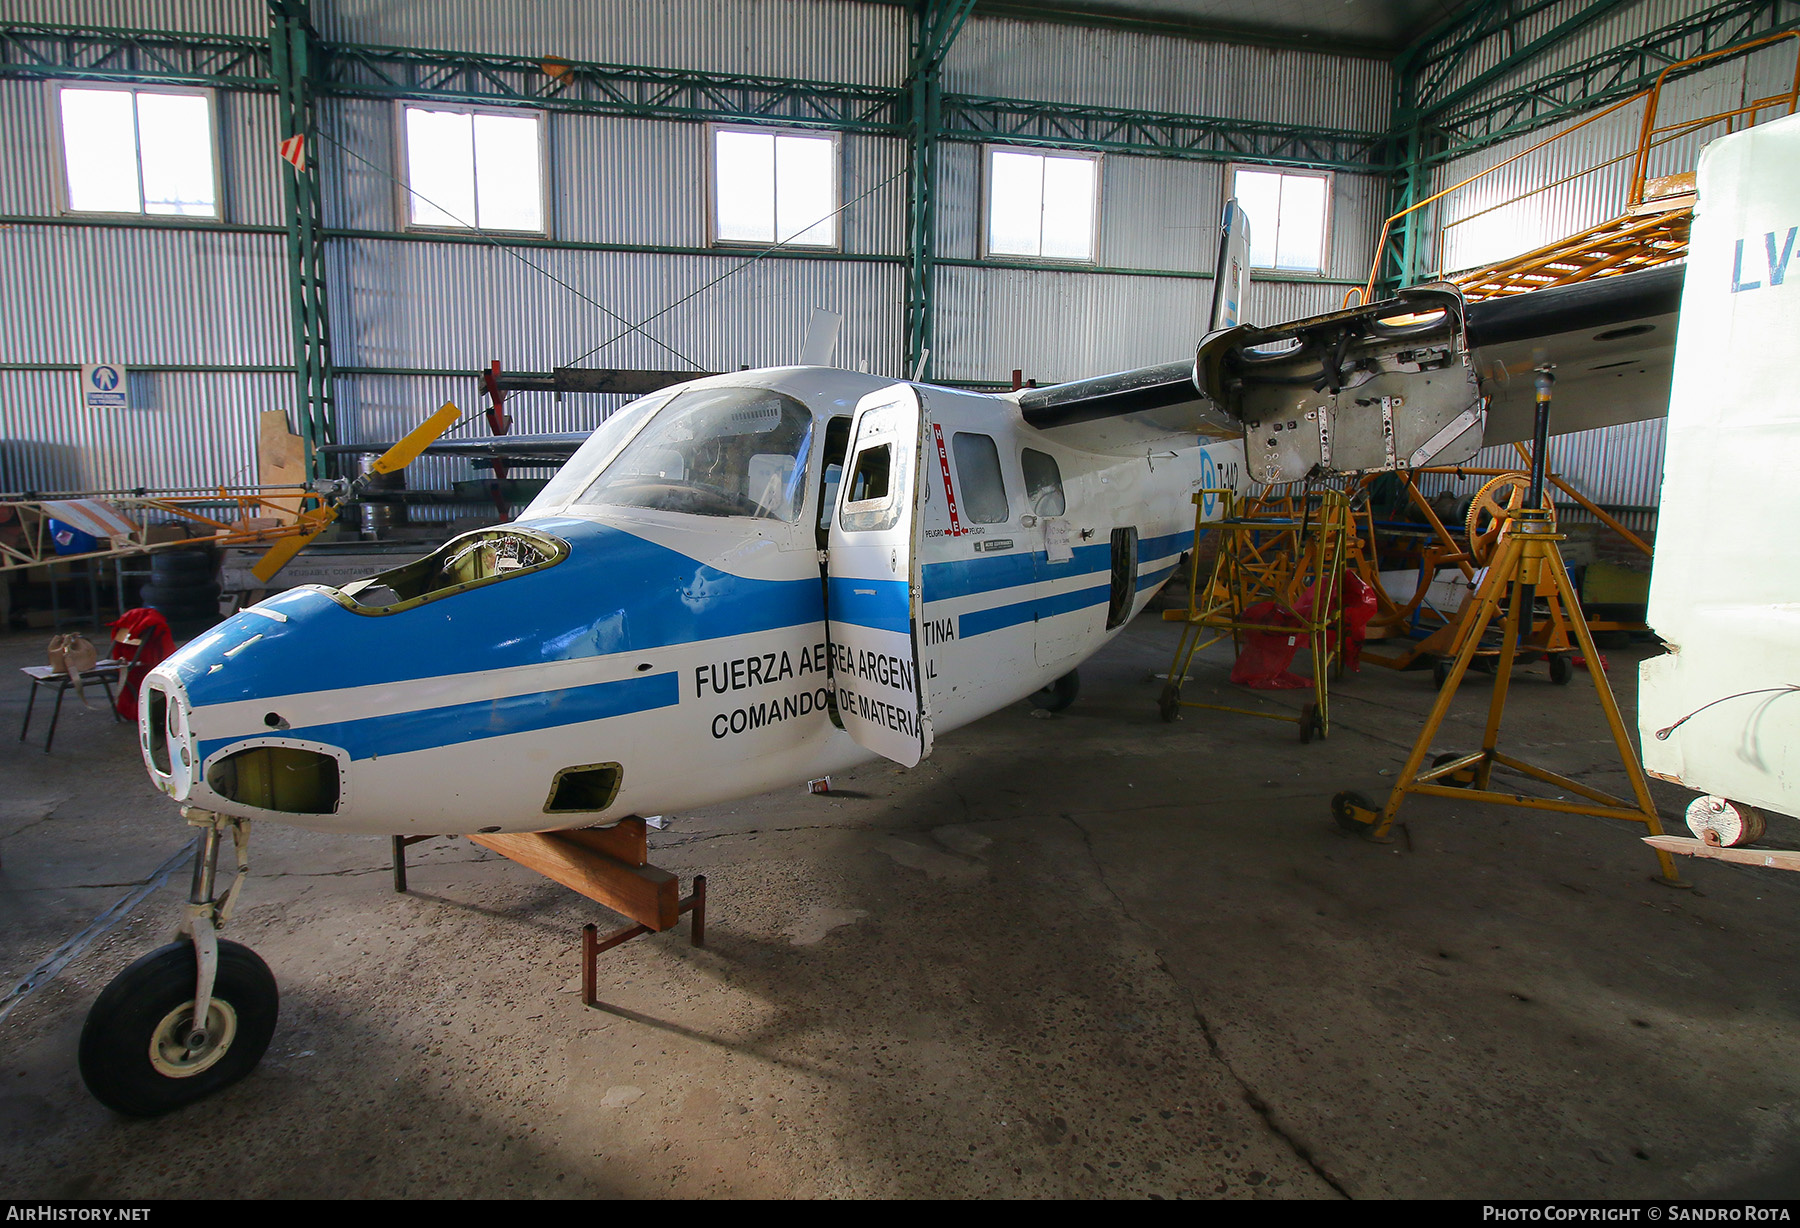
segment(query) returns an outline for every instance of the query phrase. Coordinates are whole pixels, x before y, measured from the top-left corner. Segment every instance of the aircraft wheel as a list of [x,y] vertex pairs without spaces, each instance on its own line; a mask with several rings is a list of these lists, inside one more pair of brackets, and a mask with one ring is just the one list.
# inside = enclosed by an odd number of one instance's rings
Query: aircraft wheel
[[1164,723],[1172,723],[1180,718],[1180,688],[1175,682],[1169,682],[1162,691],[1158,703],[1159,711]]
[[1376,813],[1378,809],[1373,802],[1360,792],[1344,791],[1333,796],[1331,803],[1332,814],[1338,826],[1344,831],[1367,836],[1373,829],[1373,820],[1367,821],[1357,817],[1357,811]]
[[1566,685],[1572,677],[1572,666],[1567,653],[1558,652],[1549,654],[1548,663],[1550,680],[1556,685]]
[[278,1013],[278,991],[274,977],[260,956],[241,944],[220,940],[218,968],[205,1033],[196,1043],[192,1023],[197,970],[193,942],[183,939],[158,948],[130,965],[101,992],[86,1018],[79,1045],[79,1069],[90,1092],[104,1105],[127,1116],[152,1117],[195,1102],[241,1079],[257,1064],[271,1040]]
[[1058,712],[1065,710],[1074,702],[1079,693],[1079,679],[1077,671],[1070,671],[1045,688],[1034,693],[1030,698],[1034,707],[1045,711]]

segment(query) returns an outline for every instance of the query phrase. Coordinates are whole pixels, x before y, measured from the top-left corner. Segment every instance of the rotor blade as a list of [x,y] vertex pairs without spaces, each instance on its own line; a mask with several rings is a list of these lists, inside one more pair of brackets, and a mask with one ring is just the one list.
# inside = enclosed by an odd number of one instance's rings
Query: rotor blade
[[400,470],[417,458],[424,450],[455,423],[462,416],[454,402],[446,402],[440,409],[371,464],[370,470],[375,473],[386,474]]
[[284,568],[286,564],[327,527],[335,519],[336,513],[334,508],[319,508],[303,514],[300,523],[313,523],[310,531],[279,539],[250,569],[256,579],[266,584]]

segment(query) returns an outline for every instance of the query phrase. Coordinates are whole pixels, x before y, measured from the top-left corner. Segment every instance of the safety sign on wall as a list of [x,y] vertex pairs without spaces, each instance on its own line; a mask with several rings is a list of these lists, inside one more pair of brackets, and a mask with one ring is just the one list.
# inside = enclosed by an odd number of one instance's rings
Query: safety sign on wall
[[127,373],[127,368],[116,364],[85,364],[81,370],[81,376],[84,407],[90,409],[113,409],[130,407]]

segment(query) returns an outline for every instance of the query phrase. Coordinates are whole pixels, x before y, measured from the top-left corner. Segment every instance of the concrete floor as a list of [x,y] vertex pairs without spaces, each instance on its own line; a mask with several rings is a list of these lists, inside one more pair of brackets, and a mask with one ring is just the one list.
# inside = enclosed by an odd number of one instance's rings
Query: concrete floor
[[[578,929],[604,910],[464,841],[417,845],[408,896],[390,891],[384,842],[260,827],[253,843],[254,876],[228,935],[257,949],[282,982],[282,1022],[259,1070],[215,1099],[154,1122],[119,1119],[86,1096],[74,1064],[84,1011],[119,968],[166,939],[178,917],[186,867],[0,1025],[0,1168],[7,1197],[658,1196],[1664,1197],[1800,1193],[1800,936],[1793,931],[1800,879],[1773,871],[1683,862],[1694,891],[1663,888],[1635,825],[1415,798],[1391,847],[1339,834],[1326,805],[1344,787],[1382,797],[1433,697],[1429,675],[1366,668],[1338,690],[1331,739],[1302,748],[1291,726],[1195,710],[1165,726],[1154,707],[1173,628],[1143,619],[1087,667],[1077,706],[1048,721],[1021,705],[947,737],[921,768],[864,767],[823,798],[792,789],[677,819],[653,840],[653,861],[712,885],[707,948],[674,934],[641,939],[602,958],[602,1011],[579,1002]],[[186,843],[187,831],[141,772],[131,729],[67,707],[54,754],[0,739],[0,970],[16,980]],[[1554,689],[1537,667],[1514,685],[1506,750],[1605,787],[1625,789],[1584,673]],[[1450,728],[1476,738],[1488,684],[1479,678],[1460,697]],[[0,638],[0,665],[36,663],[44,634]],[[1615,651],[1611,675],[1630,714],[1638,652]],[[23,694],[0,695],[0,728],[17,729]],[[1228,690],[1215,660],[1188,693]],[[1689,795],[1656,785],[1675,823]],[[1800,843],[1792,821],[1776,820],[1771,842]]]

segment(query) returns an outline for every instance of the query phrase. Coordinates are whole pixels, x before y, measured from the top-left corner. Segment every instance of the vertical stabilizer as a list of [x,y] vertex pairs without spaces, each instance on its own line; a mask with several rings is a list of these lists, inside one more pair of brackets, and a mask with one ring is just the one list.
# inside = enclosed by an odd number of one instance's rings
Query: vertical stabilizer
[[1234,196],[1225,203],[1221,226],[1220,244],[1213,282],[1214,289],[1209,325],[1203,332],[1210,333],[1237,326],[1242,320],[1242,310],[1248,286],[1250,231],[1248,219]]

